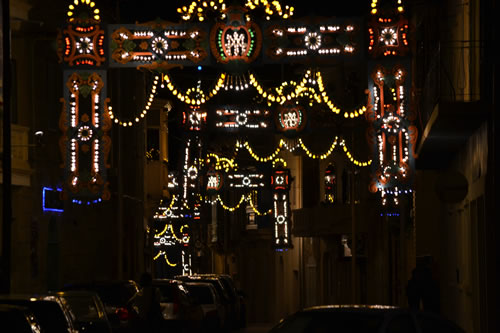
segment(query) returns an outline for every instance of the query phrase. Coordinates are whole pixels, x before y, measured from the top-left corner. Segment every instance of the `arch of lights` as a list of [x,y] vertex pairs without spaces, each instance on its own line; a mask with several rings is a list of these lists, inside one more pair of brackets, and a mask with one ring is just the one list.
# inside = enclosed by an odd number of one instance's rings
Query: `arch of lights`
[[[110,198],[107,170],[111,140],[108,134],[113,124],[131,128],[145,118],[159,90],[166,89],[180,101],[186,104],[182,121],[186,135],[184,166],[169,184],[169,188],[179,190],[167,207],[160,206],[155,217],[155,260],[162,259],[170,267],[176,267],[186,274],[190,271],[190,225],[201,218],[201,204],[219,205],[230,211],[235,211],[245,202],[257,215],[270,215],[274,220],[276,249],[291,247],[290,229],[291,218],[288,199],[289,183],[283,188],[279,184],[289,172],[280,152],[302,150],[309,158],[326,159],[340,146],[348,160],[360,167],[370,167],[373,172],[372,192],[380,192],[383,205],[397,205],[401,196],[411,192],[417,132],[413,122],[415,115],[410,102],[411,79],[409,26],[402,0],[395,0],[391,11],[382,10],[376,0],[366,5],[370,18],[326,18],[310,24],[292,20],[294,8],[278,1],[246,1],[242,7],[227,5],[226,0],[208,1],[197,0],[177,9],[184,22],[177,24],[159,21],[136,24],[103,24],[97,3],[89,0],[73,0],[68,3],[66,23],[58,35],[58,53],[65,81],[59,125],[62,132],[60,146],[65,173],[63,194],[72,203],[91,205]],[[368,64],[367,103],[352,109],[345,109],[333,102],[320,70],[309,69],[296,81],[283,82],[275,87],[264,87],[252,69],[254,63],[275,64],[312,59],[344,59],[364,61]],[[300,135],[307,125],[308,114],[300,105],[319,105],[345,119],[365,119],[371,125],[367,135],[373,148],[373,156],[358,157],[353,155],[343,138],[333,137],[329,150],[322,152],[311,152]],[[121,119],[120,110],[114,110],[106,93],[106,72],[107,68],[129,68],[146,69],[155,73],[143,109],[132,119]],[[206,130],[208,121],[213,116],[216,130],[233,132],[277,130],[283,137],[274,152],[266,156],[259,156],[248,141],[237,140],[231,157],[201,153],[204,143],[198,134]],[[240,149],[246,149],[256,163],[273,163],[273,208],[260,211],[255,200],[259,188],[268,185],[261,173],[253,171],[246,172],[239,169],[235,159]],[[210,88],[203,90],[199,85],[184,91],[177,86],[169,70],[181,66],[216,66],[223,69]],[[212,112],[206,105],[216,95],[227,92],[236,93],[252,91],[267,107],[257,108],[246,105],[221,105]],[[225,187],[232,187],[244,192],[236,203],[226,204],[219,193]],[[170,255],[168,248],[181,246],[177,259]],[[256,10],[263,10],[265,17],[255,17]],[[332,167],[329,172],[327,182],[333,182]],[[236,63],[246,69],[234,72]],[[331,203],[336,195],[328,192]]]

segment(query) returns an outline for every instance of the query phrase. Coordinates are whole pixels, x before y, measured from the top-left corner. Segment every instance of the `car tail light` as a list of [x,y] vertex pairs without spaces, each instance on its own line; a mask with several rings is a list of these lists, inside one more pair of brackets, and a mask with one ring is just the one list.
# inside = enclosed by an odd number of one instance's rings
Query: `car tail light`
[[115,312],[118,317],[120,321],[126,321],[130,319],[130,315],[129,311],[125,308],[117,308]]

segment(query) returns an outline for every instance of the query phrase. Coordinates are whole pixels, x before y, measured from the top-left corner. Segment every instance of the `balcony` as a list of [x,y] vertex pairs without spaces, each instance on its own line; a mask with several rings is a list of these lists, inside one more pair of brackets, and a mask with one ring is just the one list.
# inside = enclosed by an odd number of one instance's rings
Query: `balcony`
[[422,69],[416,74],[420,79],[419,86],[421,93],[419,101],[419,109],[421,120],[419,131],[420,138],[416,151],[418,155],[416,162],[417,169],[445,169],[459,150],[463,148],[468,139],[481,125],[487,118],[491,111],[491,107],[485,104],[481,96],[480,83],[480,58],[482,45],[480,41],[462,40],[460,41],[446,41],[434,45],[417,57],[417,67]]
[[[29,162],[29,138],[28,140],[29,127],[19,126],[21,125],[11,124],[12,155],[12,185],[23,186],[30,186],[30,176],[32,172]],[[3,136],[0,134],[0,153],[3,157]],[[0,183],[3,182],[3,168],[0,168]],[[0,121],[0,127],[3,131],[3,123]],[[0,160],[0,167],[1,164],[3,160]]]

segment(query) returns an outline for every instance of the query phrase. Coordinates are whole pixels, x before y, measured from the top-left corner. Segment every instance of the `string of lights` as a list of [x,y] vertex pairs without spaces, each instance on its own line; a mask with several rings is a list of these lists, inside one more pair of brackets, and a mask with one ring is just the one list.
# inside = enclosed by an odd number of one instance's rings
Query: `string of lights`
[[134,119],[134,122],[130,120],[128,121],[121,120],[116,117],[112,110],[112,106],[108,104],[107,107],[107,111],[112,121],[117,124],[124,127],[130,127],[140,122],[141,119],[145,118],[152,104],[157,93],[158,83],[163,89],[164,85],[163,82],[160,82],[160,76],[156,75],[153,80],[152,87],[151,85],[151,90],[148,95],[148,98],[144,106],[140,115]]
[[[371,14],[374,15],[378,13],[378,0],[372,0],[371,5],[372,9],[371,10]],[[400,14],[401,13],[404,11],[403,3],[402,5],[402,0],[394,0],[397,1],[397,10]]]
[[[220,19],[225,19],[226,15],[224,12],[226,8],[226,0],[214,0],[212,1],[202,0],[193,1],[189,6],[178,7],[177,12],[181,15],[183,20],[188,21],[196,18],[202,23],[206,18],[208,10],[220,13]],[[265,0],[247,0],[244,6],[251,10],[254,10],[260,7],[263,7],[266,15],[266,19],[270,20],[271,16],[277,15],[281,18],[286,19],[290,18],[293,14],[294,8],[287,5],[283,7],[280,2],[275,0],[271,1]]]
[[347,157],[351,162],[357,166],[364,167],[371,165],[372,160],[365,161],[361,161],[355,158],[347,147],[343,138],[340,142],[338,142],[338,137],[335,137],[332,143],[326,152],[320,154],[311,152],[311,151],[305,144],[302,139],[299,138],[298,145],[293,147],[289,147],[284,139],[280,139],[278,146],[272,154],[265,156],[260,156],[256,154],[250,145],[248,141],[242,142],[237,141],[235,150],[238,152],[239,148],[243,148],[247,149],[248,153],[257,161],[263,163],[275,160],[283,148],[285,148],[291,152],[295,150],[299,145],[309,158],[323,160],[330,156],[338,145],[342,146],[343,150]]
[[[287,101],[303,96],[309,96],[311,105],[314,101],[319,104],[323,103],[333,112],[337,114],[341,114],[341,109],[334,104],[328,95],[325,89],[321,73],[319,71],[312,74],[310,69],[298,83],[294,81],[286,81],[276,88],[274,93],[269,90],[263,88],[256,78],[254,74],[249,73],[249,84],[254,87],[261,96],[267,100],[268,104],[275,103],[283,104]],[[189,105],[198,106],[204,104],[213,97],[218,94],[221,89],[228,91],[227,78],[231,76],[225,73],[221,73],[214,86],[208,93],[197,87],[190,88],[183,92],[173,83],[171,77],[167,74],[161,76],[155,75],[151,88],[144,106],[140,114],[133,120],[120,120],[114,113],[111,105],[107,104],[107,112],[114,123],[124,127],[131,127],[145,118],[151,106],[158,91],[158,86],[161,88],[167,87],[173,95],[183,102]],[[363,115],[366,111],[366,106],[363,106],[353,111],[343,113],[344,118],[355,118]],[[314,87],[306,86],[310,84],[318,87],[318,92]],[[284,93],[290,87],[292,87],[291,91]],[[237,87],[232,90],[244,90]]]

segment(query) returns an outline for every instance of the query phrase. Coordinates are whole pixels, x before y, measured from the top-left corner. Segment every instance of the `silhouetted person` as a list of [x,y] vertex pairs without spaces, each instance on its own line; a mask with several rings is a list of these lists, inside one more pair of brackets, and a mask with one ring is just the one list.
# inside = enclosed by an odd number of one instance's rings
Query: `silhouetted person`
[[139,283],[141,287],[140,291],[133,300],[138,309],[139,321],[139,332],[159,332],[162,319],[162,312],[160,304],[161,296],[160,291],[156,288],[152,286],[152,276],[146,272],[141,275]]
[[422,303],[424,311],[434,312],[435,313],[439,313],[440,311],[439,288],[436,282],[433,278],[430,268],[424,267],[422,271]]
[[413,310],[420,310],[421,294],[419,288],[417,273],[416,269],[412,269],[412,276],[408,283],[406,290],[408,301],[409,308]]
[[425,266],[417,266],[412,272],[412,276],[408,283],[406,291],[408,299],[408,304],[411,309],[416,310],[422,310],[430,312],[439,313],[440,304],[439,297],[439,287],[432,277],[432,273],[429,267]]

